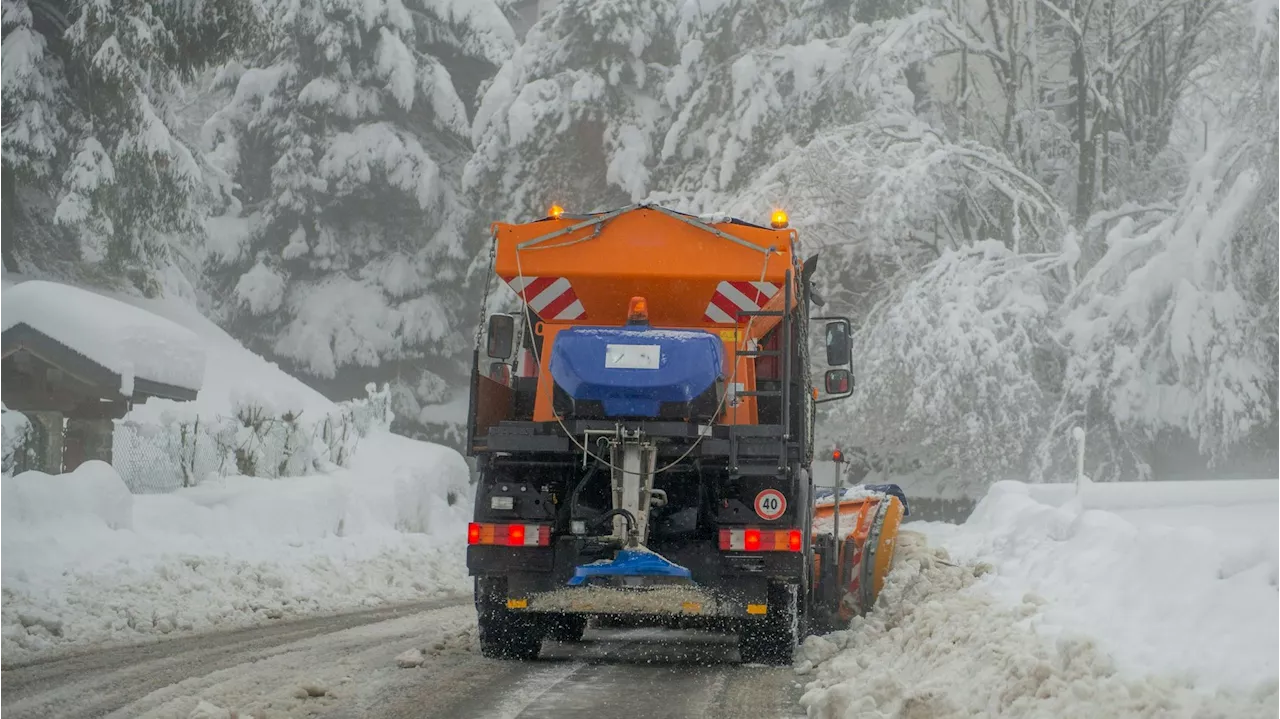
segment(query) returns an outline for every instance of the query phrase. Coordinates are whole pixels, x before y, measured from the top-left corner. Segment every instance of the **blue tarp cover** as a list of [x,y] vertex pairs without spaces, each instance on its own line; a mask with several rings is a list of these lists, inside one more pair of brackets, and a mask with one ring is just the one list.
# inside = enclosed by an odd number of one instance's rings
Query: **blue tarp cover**
[[[555,382],[576,401],[597,400],[601,402],[605,415],[613,417],[657,417],[664,402],[687,403],[708,390],[722,374],[724,365],[724,346],[719,337],[709,332],[698,330],[670,330],[645,327],[624,327],[610,328],[574,327],[559,332],[555,337],[550,364],[550,372]],[[619,347],[634,347],[635,351],[626,353],[624,364],[645,366],[617,366],[622,352]],[[614,356],[612,362],[608,356],[612,345]]]

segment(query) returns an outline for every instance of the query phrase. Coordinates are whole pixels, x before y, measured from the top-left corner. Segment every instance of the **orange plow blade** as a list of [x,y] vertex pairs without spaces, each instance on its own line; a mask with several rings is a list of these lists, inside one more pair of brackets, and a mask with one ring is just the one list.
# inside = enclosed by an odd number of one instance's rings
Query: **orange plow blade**
[[838,575],[835,579],[841,588],[838,614],[841,621],[847,621],[853,617],[870,611],[884,585],[885,579],[892,567],[898,532],[904,513],[904,504],[895,496],[877,493],[869,496],[842,499],[838,504],[825,504],[816,506],[813,530],[814,535],[837,533],[835,514],[839,513],[838,533],[836,540],[839,547]]

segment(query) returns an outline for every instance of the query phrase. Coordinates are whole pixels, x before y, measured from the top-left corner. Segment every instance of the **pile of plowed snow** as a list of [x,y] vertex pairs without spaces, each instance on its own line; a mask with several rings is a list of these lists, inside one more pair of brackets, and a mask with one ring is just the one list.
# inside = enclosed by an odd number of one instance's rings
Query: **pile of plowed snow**
[[466,590],[464,531],[469,512],[467,466],[459,454],[446,448],[383,433],[364,438],[349,468],[326,475],[280,479],[226,477],[165,495],[131,495],[117,473],[106,463],[91,461],[69,474],[51,476],[32,471],[3,479],[2,650],[6,665],[84,645],[136,641],[167,634],[242,626],[276,619],[410,601]]
[[1276,717],[1279,706],[1275,681],[1248,692],[1205,692],[1186,681],[1164,676],[1136,676],[1118,670],[1113,661],[1088,637],[1063,634],[1049,638],[1033,630],[1030,620],[1043,610],[1045,600],[1029,593],[1018,604],[1002,603],[983,589],[981,577],[992,572],[991,565],[954,563],[943,549],[930,546],[922,533],[902,531],[893,568],[873,613],[854,620],[848,630],[806,640],[795,669],[812,679],[801,701],[811,719],[878,719],[886,717],[918,718],[969,716],[1020,717]]
[[1280,542],[1280,513],[1276,480],[1239,480],[1233,481],[1097,483],[1077,489],[1070,485],[1032,485],[1016,482],[997,482],[963,526],[924,525],[924,532],[962,562],[989,562],[995,569],[982,586],[1006,605],[1017,604],[1028,591],[1046,599],[1044,610],[1034,618],[1034,627],[1040,635],[1081,634],[1093,637],[1123,672],[1181,676],[1199,688],[1247,690],[1280,677],[1277,647],[1280,642],[1280,601],[1277,594],[1277,546]]

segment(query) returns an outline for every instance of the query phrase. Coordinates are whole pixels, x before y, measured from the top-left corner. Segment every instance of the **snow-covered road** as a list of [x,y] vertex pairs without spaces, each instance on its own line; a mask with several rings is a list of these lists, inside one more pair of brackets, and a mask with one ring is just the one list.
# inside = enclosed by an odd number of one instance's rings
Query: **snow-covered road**
[[[412,605],[298,620],[266,620],[270,625],[154,641],[142,646],[103,646],[70,657],[77,643],[53,646],[59,656],[7,654],[0,706],[9,717],[129,717],[190,719],[478,717],[508,719],[585,716],[854,719],[941,719],[958,716],[1190,719],[1263,719],[1280,713],[1280,677],[1277,669],[1276,486],[1262,481],[1247,504],[1169,504],[1169,487],[1110,487],[1144,496],[1140,508],[1088,509],[1104,490],[1053,500],[1050,487],[1000,482],[963,526],[908,523],[899,535],[895,564],[875,609],[843,631],[807,639],[795,668],[740,666],[734,636],[646,629],[590,630],[582,644],[546,644],[537,663],[500,662],[479,656],[470,596],[458,592]],[[1217,502],[1237,502],[1216,485],[1210,495]]]
[[[120,649],[102,650],[4,671],[2,708],[6,717],[157,717],[297,717],[417,719],[435,717],[481,717],[499,719],[572,718],[614,713],[640,719],[779,717],[805,716],[797,702],[803,687],[791,669],[739,665],[734,637],[707,633],[648,630],[589,630],[581,645],[546,644],[541,661],[531,664],[482,659],[475,647],[474,612],[469,597],[164,641]],[[400,668],[396,657],[417,648],[425,659],[420,667]]]
[[[303,704],[292,695],[301,684],[326,682],[337,697],[347,694],[345,685],[359,677],[361,687],[372,687],[378,677],[379,664],[394,668],[394,647],[422,644],[467,650],[475,620],[469,596],[445,599],[146,643],[137,645],[94,650],[10,668],[2,673],[3,714],[15,717],[188,716],[200,698],[219,700],[232,707],[270,707],[267,713],[289,715],[292,703]],[[347,676],[351,669],[360,669],[361,675]]]

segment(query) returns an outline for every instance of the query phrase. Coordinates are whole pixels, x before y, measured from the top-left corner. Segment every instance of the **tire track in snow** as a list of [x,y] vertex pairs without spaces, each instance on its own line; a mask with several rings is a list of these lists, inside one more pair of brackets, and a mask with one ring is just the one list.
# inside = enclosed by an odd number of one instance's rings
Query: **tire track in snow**
[[[493,662],[495,671],[488,679],[486,690],[495,696],[479,693],[450,707],[434,706],[429,716],[494,719],[594,719],[611,714],[636,719],[726,719],[792,717],[802,714],[797,704],[800,688],[790,667],[742,666],[739,662],[735,636],[716,633],[643,628],[618,630],[589,630],[580,643],[546,643],[538,662]],[[428,694],[425,685],[417,700],[425,704]],[[422,716],[405,710],[394,717]]]
[[531,706],[554,689],[571,676],[586,666],[582,663],[574,663],[535,670],[528,674],[506,693],[502,701],[491,716],[495,719],[514,719],[527,716],[525,712]]
[[218,633],[77,653],[63,658],[43,660],[3,671],[3,712],[10,717],[95,717],[117,711],[156,694],[175,694],[169,689],[224,672],[235,672],[241,665],[285,654],[295,645],[334,636],[330,643],[353,647],[369,643],[370,639],[358,636],[342,641],[341,633],[470,604],[470,597],[450,597],[439,600]]

